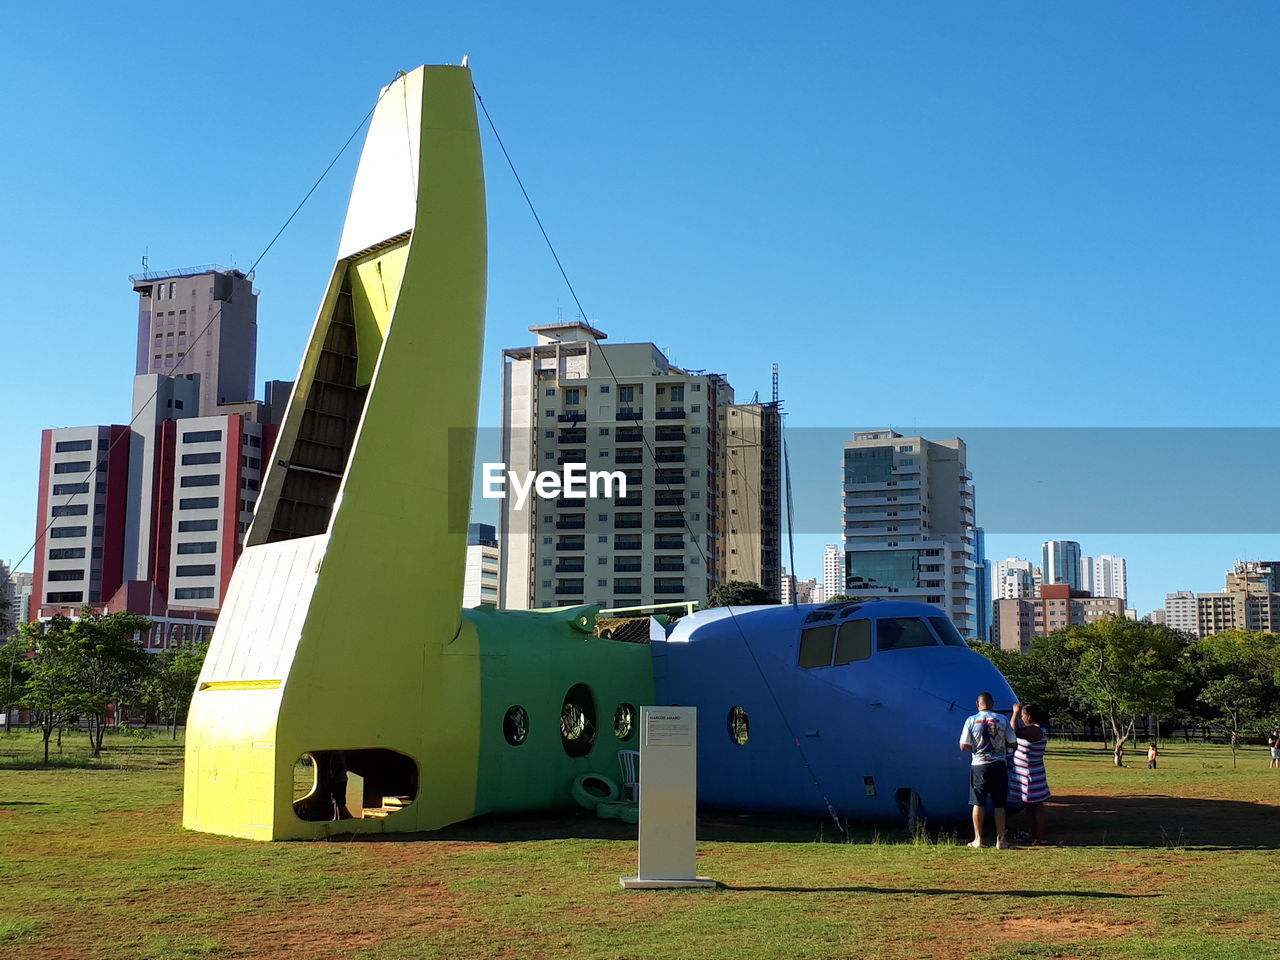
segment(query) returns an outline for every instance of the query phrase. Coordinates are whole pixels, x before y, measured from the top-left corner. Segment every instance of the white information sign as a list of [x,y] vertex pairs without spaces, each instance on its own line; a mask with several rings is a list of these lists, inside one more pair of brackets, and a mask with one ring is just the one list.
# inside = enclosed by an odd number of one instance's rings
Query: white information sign
[[715,887],[714,881],[696,875],[696,707],[647,707],[640,707],[641,742],[640,756],[639,867],[637,876],[621,878],[622,886],[631,889]]

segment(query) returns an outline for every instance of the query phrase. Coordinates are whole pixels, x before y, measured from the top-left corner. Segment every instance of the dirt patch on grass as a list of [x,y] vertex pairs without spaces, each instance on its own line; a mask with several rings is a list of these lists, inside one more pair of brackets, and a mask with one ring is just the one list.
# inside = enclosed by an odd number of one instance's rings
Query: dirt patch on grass
[[1025,917],[1004,919],[999,925],[1002,932],[1022,936],[1046,937],[1079,936],[1097,937],[1101,936],[1114,937],[1133,933],[1140,925],[1129,923],[1121,923],[1070,917]]

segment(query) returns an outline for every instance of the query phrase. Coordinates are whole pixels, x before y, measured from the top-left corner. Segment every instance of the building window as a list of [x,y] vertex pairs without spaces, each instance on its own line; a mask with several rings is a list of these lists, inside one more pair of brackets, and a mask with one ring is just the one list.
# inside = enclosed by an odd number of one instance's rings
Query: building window
[[57,442],[54,449],[56,453],[74,452],[88,450],[92,449],[92,440],[74,440]]
[[48,572],[47,579],[54,582],[79,581],[85,579],[85,571],[82,569],[74,570],[52,570]]
[[216,519],[203,519],[201,520],[187,520],[179,521],[178,526],[178,532],[192,532],[217,531],[219,521]]
[[198,498],[185,498],[179,500],[179,509],[214,509],[218,507],[219,503],[219,497],[202,497]]
[[552,566],[552,558],[544,558],[542,562],[542,566]]
[[177,544],[177,554],[211,554],[217,552],[217,544],[213,541],[208,541],[204,542],[186,542]]
[[195,475],[183,476],[180,481],[180,486],[185,488],[192,487],[215,486],[219,484],[221,477],[215,473],[211,475]]
[[597,586],[603,588],[608,586],[608,579],[598,579]]
[[52,560],[71,559],[80,559],[85,557],[85,548],[53,548],[48,551],[48,559]]
[[557,394],[555,388],[547,388],[545,391],[546,396],[553,397]]
[[545,417],[552,418],[556,416],[556,413],[554,409],[547,409],[545,412]]
[[176,567],[176,577],[184,577],[214,576],[216,572],[216,565],[212,564],[194,564],[192,565],[180,565]]
[[183,443],[194,443],[220,441],[222,440],[222,430],[207,430],[205,431],[198,431],[184,432],[182,436]]
[[205,453],[200,453],[184,454],[181,459],[182,465],[206,464],[212,464],[221,463],[222,456],[221,452],[209,452]]
[[635,386],[620,386],[619,391],[619,403],[630,403],[634,402]]
[[85,537],[87,533],[87,527],[83,526],[65,526],[61,527],[55,527],[51,529],[49,534],[51,538],[78,538]]
[[193,599],[212,599],[214,595],[214,589],[210,587],[203,587],[199,588],[180,588],[176,589],[174,595],[176,600]]
[[689,410],[693,413],[697,413],[701,411],[701,406],[698,404],[692,404]]
[[599,388],[599,393],[606,394],[610,392],[610,384],[601,384]]
[[86,473],[90,468],[90,462],[86,461],[72,461],[72,462],[55,463],[53,472],[56,474],[81,473]]
[[51,511],[53,517],[76,516],[86,516],[88,513],[88,504],[75,504],[73,505],[54,506]]
[[81,483],[73,483],[55,484],[52,491],[54,496],[63,495],[68,495],[89,492],[89,482],[83,482]]
[[77,591],[73,592],[51,592],[46,594],[46,603],[82,603],[84,595],[82,591]]

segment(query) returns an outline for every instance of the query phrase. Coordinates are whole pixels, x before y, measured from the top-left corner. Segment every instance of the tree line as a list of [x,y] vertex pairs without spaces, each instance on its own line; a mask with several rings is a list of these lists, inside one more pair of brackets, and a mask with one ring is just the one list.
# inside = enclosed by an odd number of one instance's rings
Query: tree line
[[1263,736],[1280,723],[1280,634],[1231,630],[1200,639],[1162,625],[1111,617],[1089,624],[1072,626],[1032,639],[1026,652],[1006,651],[985,643],[972,645],[999,667],[1021,701],[1038,704],[1060,726],[1084,726],[1099,720],[1110,733],[1116,765],[1122,765],[1126,745],[1134,739],[1140,722],[1170,729],[1220,731],[1234,746],[1246,738]]
[[50,741],[70,728],[84,726],[93,756],[99,756],[112,709],[118,718],[136,712],[156,715],[172,727],[173,737],[187,711],[209,644],[190,643],[153,654],[146,652],[141,637],[154,626],[148,618],[125,612],[98,615],[86,606],[76,619],[57,615],[48,620],[18,625],[18,636],[0,645],[0,702],[9,729],[15,708],[28,708],[42,733],[45,763],[49,758]]

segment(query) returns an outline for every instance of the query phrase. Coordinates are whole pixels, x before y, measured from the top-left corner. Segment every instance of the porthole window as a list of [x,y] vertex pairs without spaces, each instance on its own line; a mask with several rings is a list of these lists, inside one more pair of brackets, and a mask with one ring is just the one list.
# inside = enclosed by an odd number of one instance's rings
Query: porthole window
[[568,756],[579,757],[587,755],[590,751],[594,742],[597,726],[594,701],[589,688],[581,683],[570,688],[562,705],[561,720],[561,737],[563,748]]
[[521,705],[513,705],[507,710],[503,720],[503,733],[506,740],[511,746],[520,746],[527,737],[529,727],[527,711]]
[[623,703],[616,708],[614,718],[614,732],[618,740],[624,741],[630,739],[634,730],[634,706],[628,703]]
[[742,706],[733,706],[728,713],[728,728],[731,739],[738,745],[745,745],[749,738],[749,723],[747,711]]

